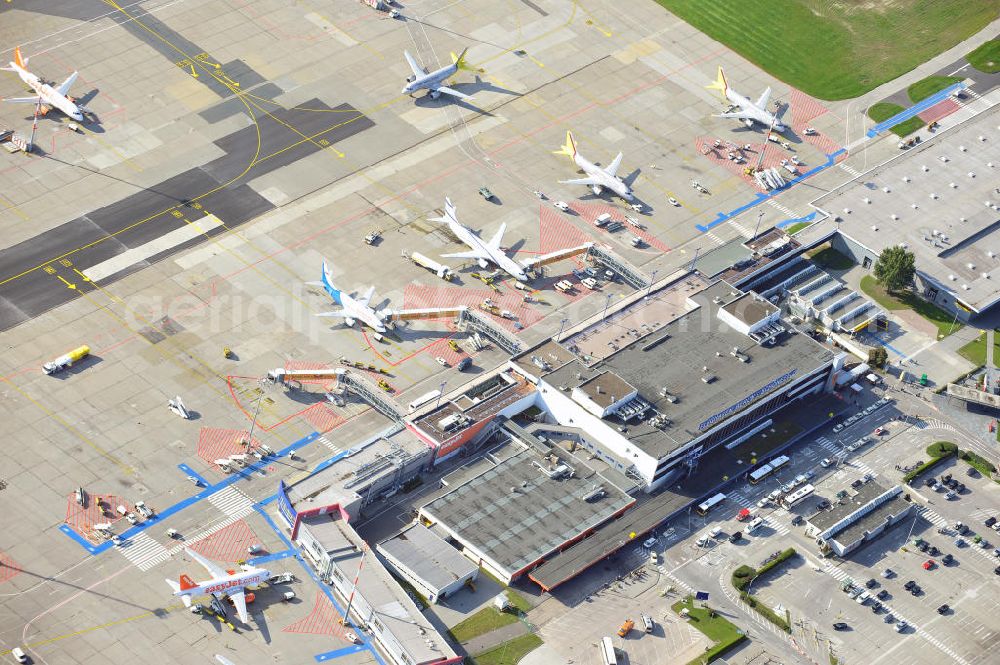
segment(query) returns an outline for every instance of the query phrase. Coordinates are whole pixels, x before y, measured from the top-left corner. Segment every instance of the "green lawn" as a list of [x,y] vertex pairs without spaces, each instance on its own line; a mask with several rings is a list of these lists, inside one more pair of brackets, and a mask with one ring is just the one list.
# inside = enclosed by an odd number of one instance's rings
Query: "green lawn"
[[909,97],[912,102],[916,103],[954,84],[965,80],[961,77],[949,76],[930,76],[915,83],[908,87],[907,92]]
[[980,71],[988,73],[995,73],[1000,71],[1000,39],[993,39],[967,54],[966,58],[973,67]]
[[822,247],[807,254],[808,258],[822,268],[832,270],[847,270],[856,264],[847,256],[828,245]]
[[[868,114],[871,119],[877,123],[883,122],[905,110],[903,107],[892,103],[881,102],[872,105],[868,110]],[[924,125],[923,121],[918,117],[914,116],[891,127],[889,130],[901,137],[905,136],[921,129]]]
[[[727,46],[776,77],[814,97],[831,100],[854,98],[897,77],[978,32],[996,18],[996,0],[882,0],[842,3],[825,0],[775,0],[771,2],[738,0],[656,0],[664,7],[710,37]],[[738,79],[729,78],[735,89],[755,99],[760,91],[750,89]]]
[[475,665],[515,665],[527,654],[542,644],[542,639],[533,633],[529,633],[499,645],[487,651],[476,655],[470,659]]
[[867,275],[861,279],[860,287],[862,291],[886,310],[896,310],[911,309],[938,328],[939,337],[945,337],[962,328],[962,323],[955,321],[955,316],[927,301],[910,291],[891,295],[887,293],[872,275]]
[[532,609],[532,605],[519,593],[511,588],[506,588],[506,594],[511,603],[522,612],[525,613]]
[[812,222],[798,222],[787,227],[783,230],[790,236],[806,228],[812,224]]
[[720,656],[727,650],[746,639],[745,635],[733,624],[722,616],[717,614],[714,618],[710,616],[710,611],[694,604],[691,596],[687,596],[684,600],[678,601],[671,606],[674,612],[678,614],[685,608],[689,610],[689,624],[704,634],[715,644],[701,656],[691,661],[690,665],[709,662]]
[[[978,367],[985,365],[986,359],[986,332],[983,332],[974,340],[964,345],[958,349],[958,353]],[[994,334],[994,362],[1000,362],[1000,334]]]
[[450,631],[457,642],[465,642],[473,638],[490,632],[503,626],[514,623],[519,620],[514,614],[507,612],[500,612],[492,607],[485,607],[454,626]]

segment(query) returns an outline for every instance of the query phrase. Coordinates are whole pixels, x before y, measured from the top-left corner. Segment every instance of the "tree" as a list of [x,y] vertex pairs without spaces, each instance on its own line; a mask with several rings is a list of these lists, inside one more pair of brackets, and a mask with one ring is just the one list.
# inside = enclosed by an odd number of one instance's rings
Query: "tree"
[[876,277],[886,290],[890,292],[895,292],[907,287],[912,283],[915,272],[914,254],[899,246],[892,246],[884,249],[880,254],[874,268],[874,273]]
[[888,360],[888,354],[886,349],[882,345],[869,349],[868,360],[868,364],[873,367],[883,368]]

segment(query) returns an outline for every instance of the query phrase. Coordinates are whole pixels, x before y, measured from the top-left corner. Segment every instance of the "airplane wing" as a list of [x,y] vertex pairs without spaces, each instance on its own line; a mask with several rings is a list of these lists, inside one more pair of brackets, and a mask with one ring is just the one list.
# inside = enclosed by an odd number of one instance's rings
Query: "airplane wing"
[[480,252],[474,251],[467,251],[465,252],[460,252],[440,255],[443,258],[473,259],[485,258]]
[[359,299],[360,303],[366,306],[368,305],[375,292],[375,287],[373,284],[369,289],[365,295]]
[[593,178],[587,177],[588,178],[583,178],[567,180],[558,181],[562,184],[581,185],[596,185],[601,184],[597,180]]
[[333,317],[350,318],[350,317],[346,310],[337,310],[339,311],[334,311],[319,313],[315,316],[322,317]]
[[437,92],[446,94],[461,99],[472,99],[472,96],[464,94],[456,90],[450,88],[446,86],[439,86],[432,89]]
[[230,593],[229,596],[233,603],[240,619],[244,624],[248,624],[248,614],[244,590],[242,588]]
[[2,98],[4,102],[14,103],[35,104],[39,104],[39,99],[38,95],[33,97],[6,98]]
[[79,73],[74,71],[56,90],[60,95],[66,96],[77,77]]
[[205,568],[213,578],[227,577],[227,572],[219,566],[201,555],[189,547],[185,548],[186,553]]
[[741,110],[739,111],[730,112],[718,114],[714,117],[726,118],[739,119],[745,119],[750,117],[749,112]]
[[623,157],[623,153],[619,152],[617,156],[610,165],[606,168],[604,170],[608,175],[613,177],[615,176],[620,165]]
[[756,106],[760,108],[765,110],[768,103],[771,92],[771,88],[767,87],[756,102]]
[[494,235],[489,242],[489,246],[495,250],[499,250],[505,231],[506,227],[506,223],[502,223],[498,230]]
[[425,75],[426,73],[423,68],[419,65],[412,55],[408,51],[404,51],[404,55],[406,59],[409,64],[414,75],[419,78]]

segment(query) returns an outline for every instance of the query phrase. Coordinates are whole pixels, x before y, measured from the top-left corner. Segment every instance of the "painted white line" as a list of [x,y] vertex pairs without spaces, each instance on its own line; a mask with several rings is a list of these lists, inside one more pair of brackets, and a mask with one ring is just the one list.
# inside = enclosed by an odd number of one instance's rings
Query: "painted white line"
[[122,253],[83,271],[84,275],[94,282],[101,281],[133,266],[181,244],[199,237],[211,230],[222,226],[223,222],[212,213],[194,222],[186,223],[183,227],[176,229],[138,247],[129,249]]

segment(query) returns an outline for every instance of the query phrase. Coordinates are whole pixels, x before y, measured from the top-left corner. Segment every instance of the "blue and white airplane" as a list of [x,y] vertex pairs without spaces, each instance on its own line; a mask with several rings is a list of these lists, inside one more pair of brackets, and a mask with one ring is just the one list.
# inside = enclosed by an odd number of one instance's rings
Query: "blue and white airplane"
[[503,224],[489,241],[485,241],[469,228],[458,222],[455,207],[450,200],[446,197],[445,215],[440,217],[428,220],[447,224],[452,233],[464,244],[468,246],[471,251],[440,255],[445,258],[475,259],[480,267],[487,268],[489,264],[493,264],[516,279],[523,282],[529,280],[525,267],[507,256],[501,247],[501,243],[507,224]]
[[452,64],[446,66],[432,72],[422,68],[408,51],[404,51],[404,55],[413,73],[413,77],[408,77],[406,86],[402,89],[402,93],[411,95],[421,89],[427,89],[431,98],[436,99],[443,93],[461,99],[471,99],[472,97],[444,85],[445,81],[460,69],[469,69],[464,59],[468,49],[464,49],[458,56],[451,52]]
[[332,276],[327,262],[324,259],[323,266],[322,282],[309,282],[312,286],[322,286],[335,303],[342,306],[342,310],[321,313],[316,316],[323,317],[342,317],[348,327],[353,327],[355,321],[359,321],[377,332],[382,333],[386,332],[383,315],[372,308],[369,304],[374,294],[375,286],[371,287],[364,296],[357,298],[334,287]]

